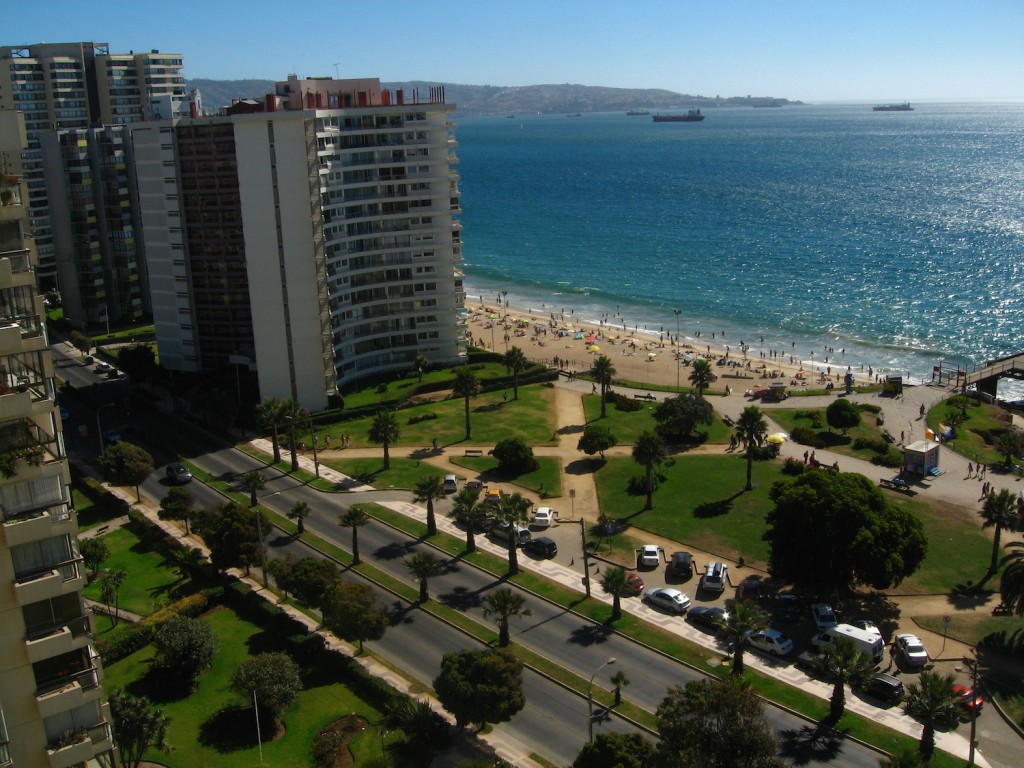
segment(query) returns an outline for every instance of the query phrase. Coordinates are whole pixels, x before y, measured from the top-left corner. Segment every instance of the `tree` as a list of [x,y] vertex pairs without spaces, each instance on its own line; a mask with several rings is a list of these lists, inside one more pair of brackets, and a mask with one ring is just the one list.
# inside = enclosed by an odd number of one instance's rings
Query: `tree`
[[[502,496],[494,512],[496,522],[513,529],[518,525],[528,522],[528,511],[532,503],[520,493],[516,492]],[[507,546],[509,566],[509,575],[519,574],[518,555],[519,541],[518,536],[513,535],[514,530],[510,530],[507,539]]]
[[184,547],[173,552],[174,568],[180,579],[184,580],[198,571],[202,564],[207,559],[204,553],[197,547]]
[[298,535],[302,535],[305,531],[304,520],[312,514],[312,509],[309,504],[303,501],[296,501],[287,514],[290,519],[296,520],[297,524],[297,531]]
[[489,515],[489,509],[479,500],[480,489],[464,487],[453,498],[452,515],[457,521],[466,526],[466,550],[471,553],[476,551],[475,542],[475,535],[476,529],[484,524]]
[[920,722],[923,728],[918,750],[925,762],[929,761],[934,751],[934,735],[936,727],[946,727],[957,722],[962,702],[961,695],[951,691],[955,680],[952,675],[945,675],[929,670],[921,671],[917,682],[908,685],[905,706],[906,713]]
[[112,722],[121,764],[130,768],[140,768],[143,754],[151,748],[166,753],[172,748],[166,743],[166,735],[172,719],[160,709],[154,707],[148,699],[134,696],[118,688],[110,695],[109,700]]
[[439,474],[430,473],[423,476],[416,481],[413,502],[426,505],[427,536],[432,536],[437,534],[437,527],[434,503],[445,497],[443,479]]
[[631,684],[631,682],[624,672],[620,670],[611,676],[610,680],[614,687],[614,702],[613,706],[619,706],[621,703],[621,689]]
[[1000,434],[996,442],[996,447],[1004,457],[1004,469],[1007,471],[1011,470],[1013,457],[1024,455],[1024,441],[1019,431],[1014,429],[1007,429]]
[[282,424],[284,412],[282,401],[275,397],[266,397],[257,407],[257,417],[260,425],[264,428],[270,430],[272,439],[273,461],[275,465],[281,463],[281,457],[279,433],[279,429]]
[[105,541],[100,537],[79,539],[79,553],[82,557],[85,565],[92,573],[92,579],[97,578],[102,564],[109,556],[109,549]]
[[812,675],[834,686],[830,701],[830,717],[833,722],[838,722],[845,710],[845,689],[847,685],[854,687],[862,686],[868,682],[874,673],[874,660],[861,653],[854,642],[848,638],[839,636],[834,643],[826,645],[822,653],[814,658],[811,667]]
[[142,501],[139,492],[139,485],[153,473],[154,469],[153,457],[142,448],[127,442],[121,441],[107,447],[100,456],[98,462],[100,468],[107,480],[116,486],[135,486],[137,501]]
[[656,481],[654,473],[655,467],[659,466],[667,459],[667,453],[664,444],[658,436],[648,431],[644,431],[637,439],[632,450],[633,460],[645,468],[645,473],[643,485],[646,495],[646,503],[644,509],[653,509],[653,493],[656,487]]
[[1005,488],[997,493],[993,491],[986,496],[981,513],[984,528],[994,527],[994,536],[988,575],[991,576],[997,573],[1002,531],[1007,528],[1012,530],[1018,517],[1015,494]]
[[607,393],[616,371],[611,359],[605,355],[600,355],[595,360],[590,372],[593,377],[600,387],[601,409],[600,418],[604,419],[606,416],[606,411]]
[[252,470],[237,477],[237,483],[240,490],[249,494],[251,507],[256,507],[258,503],[258,491],[264,489],[266,482],[265,478],[258,470]]
[[613,597],[613,609],[611,617],[612,622],[621,618],[621,598],[630,595],[632,591],[632,586],[627,579],[627,572],[624,568],[616,566],[605,569],[601,575],[599,583],[604,592]]
[[909,511],[892,505],[868,478],[856,473],[807,472],[791,480],[776,482],[769,493],[775,507],[766,515],[767,529],[763,537],[769,544],[769,569],[773,577],[805,587],[816,594],[829,598],[858,584],[884,589],[897,585],[919,567],[927,551],[927,540],[921,522]]
[[742,601],[736,601],[726,615],[720,626],[720,637],[732,650],[733,657],[732,670],[733,675],[742,675],[744,668],[744,653],[750,646],[750,635],[767,628],[769,624],[769,618],[765,612],[753,603]]
[[450,741],[451,733],[448,723],[443,716],[433,710],[429,702],[417,699],[407,695],[395,694],[389,698],[385,713],[385,724],[389,729],[402,731],[405,737],[404,752],[410,757],[409,764],[429,764],[433,755],[444,749]]
[[385,408],[380,410],[375,414],[368,432],[368,439],[373,443],[383,445],[383,467],[385,471],[390,470],[390,445],[399,439],[401,430],[398,420],[392,411]]
[[899,752],[892,754],[887,757],[880,759],[878,764],[879,768],[921,768],[922,764],[921,760],[920,753],[910,748],[905,748]]
[[494,614],[499,630],[499,647],[507,647],[510,641],[509,620],[513,617],[525,617],[532,616],[532,610],[525,606],[525,600],[522,595],[509,588],[503,588],[491,592],[483,598],[483,613],[485,620]]
[[826,420],[830,427],[840,429],[845,436],[849,429],[858,426],[861,421],[861,413],[855,404],[844,398],[839,398],[830,403],[826,410]]
[[605,459],[604,452],[617,445],[617,439],[608,427],[597,425],[587,425],[579,440],[577,448],[589,456],[598,453],[603,462]]
[[389,620],[387,611],[377,600],[371,587],[363,583],[342,581],[336,579],[325,592],[322,602],[322,611],[324,626],[339,637],[348,642],[358,642],[359,654],[363,654],[363,643],[367,640],[377,640],[381,638],[388,626]]
[[776,756],[778,748],[774,731],[765,720],[762,701],[741,678],[729,677],[722,681],[702,680],[690,682],[684,686],[674,685],[659,706],[656,714],[661,740],[657,748],[658,764],[683,768],[782,768],[785,764]]
[[101,590],[101,600],[106,606],[108,610],[113,606],[112,623],[115,627],[119,622],[119,591],[126,579],[127,573],[122,569],[110,574],[103,579],[100,584]]
[[428,358],[422,355],[417,355],[414,359],[413,366],[418,375],[418,383],[422,383],[423,378],[423,374],[429,364]]
[[514,393],[513,400],[519,401],[518,392],[518,375],[528,368],[528,362],[524,353],[520,348],[513,346],[504,355],[503,362],[507,370],[511,372],[513,376],[513,381]]
[[441,561],[428,552],[420,551],[405,560],[404,564],[408,569],[413,577],[419,581],[419,602],[423,603],[429,601],[428,584],[429,578],[439,575],[444,571]]
[[637,733],[621,733],[611,732],[598,734],[592,742],[585,744],[572,764],[572,768],[654,768],[655,746]]
[[190,520],[195,515],[194,498],[188,490],[179,486],[172,486],[160,503],[158,514],[160,520],[179,520],[184,522],[186,535],[190,534]]
[[337,567],[332,561],[314,556],[307,556],[296,560],[275,558],[268,564],[268,568],[276,583],[284,592],[292,594],[299,603],[313,607],[320,607],[326,593],[338,577]]
[[531,447],[520,437],[509,437],[499,441],[489,453],[498,460],[498,471],[511,476],[515,476],[534,471],[538,465]]
[[433,682],[433,687],[442,706],[455,717],[457,726],[461,728],[472,722],[482,725],[508,721],[525,706],[522,678],[522,662],[505,650],[488,650],[455,652],[444,654],[440,672]]
[[470,399],[480,391],[480,385],[475,372],[466,365],[457,367],[453,388],[453,395],[464,398],[464,404],[466,431],[465,440],[471,440]]
[[217,639],[209,625],[205,621],[185,616],[177,616],[167,621],[157,630],[154,640],[158,663],[170,673],[170,678],[184,683],[188,690],[193,690],[201,672],[210,666],[217,649]]
[[368,523],[372,518],[360,505],[352,505],[348,510],[339,516],[339,524],[343,527],[351,527],[352,539],[353,566],[361,564],[358,540],[358,528]]
[[290,464],[291,472],[297,472],[299,468],[297,452],[296,432],[296,428],[299,424],[302,417],[303,408],[292,398],[284,399],[280,404],[280,417],[281,423],[287,426],[289,435],[290,447]]
[[136,343],[121,349],[118,354],[118,365],[134,382],[141,382],[150,380],[156,370],[156,358],[152,347],[148,344],[142,344]]
[[659,403],[654,412],[654,418],[658,424],[657,432],[663,439],[683,441],[687,440],[698,424],[712,424],[714,416],[713,410],[710,404],[702,397],[686,394],[680,394]]
[[755,450],[764,444],[768,428],[766,420],[757,406],[746,406],[736,423],[735,434],[738,441],[745,449],[747,466],[745,490],[749,491],[753,490],[752,479],[752,468]]
[[[260,556],[264,541],[258,538],[258,532],[265,534],[271,529],[270,522],[263,511],[255,507],[246,508],[233,501],[229,501],[211,514],[207,513],[203,518],[202,535],[211,553],[211,561],[216,568],[224,570],[234,567],[243,567],[248,575],[251,566],[260,563]],[[258,528],[256,514],[262,517]]]
[[1002,559],[1003,571],[1001,576],[1000,593],[1004,604],[1013,615],[1024,616],[1024,545],[1020,542],[1012,542],[1007,545],[1008,554]]
[[230,687],[243,701],[252,702],[254,695],[260,718],[264,723],[273,724],[288,707],[303,686],[298,665],[288,654],[281,652],[270,652],[249,657],[243,660],[232,675]]
[[697,394],[697,397],[703,399],[703,394],[717,378],[713,371],[710,362],[702,358],[694,360],[688,379],[695,389]]

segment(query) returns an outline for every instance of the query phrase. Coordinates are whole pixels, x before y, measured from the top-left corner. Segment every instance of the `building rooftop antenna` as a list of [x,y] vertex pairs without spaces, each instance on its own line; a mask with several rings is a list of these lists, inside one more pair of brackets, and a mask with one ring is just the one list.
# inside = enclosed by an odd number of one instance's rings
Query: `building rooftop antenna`
[[338,68],[340,64],[341,63],[334,63],[333,67],[334,65],[336,72],[336,79],[340,79],[340,76]]

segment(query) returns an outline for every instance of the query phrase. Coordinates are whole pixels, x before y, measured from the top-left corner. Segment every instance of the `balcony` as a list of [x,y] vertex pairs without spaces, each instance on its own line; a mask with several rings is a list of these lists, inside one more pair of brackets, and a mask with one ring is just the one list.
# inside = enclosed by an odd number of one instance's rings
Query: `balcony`
[[50,569],[23,576],[14,581],[15,595],[19,605],[23,606],[62,595],[81,591],[85,585],[84,573],[80,565],[80,557]]
[[50,768],[70,768],[74,766],[83,765],[94,757],[94,746],[88,731],[83,730],[71,735],[79,740],[65,746],[60,746],[65,740],[60,741],[47,750]]
[[12,547],[61,535],[73,535],[76,531],[76,524],[66,504],[58,503],[45,509],[26,512],[14,516],[4,509],[3,533],[8,546]]
[[[45,718],[80,707],[89,702],[99,699],[102,695],[100,684],[101,674],[98,668],[91,667],[68,677],[68,679],[39,690],[36,697],[38,709],[41,717]],[[86,741],[91,747],[92,742]]]
[[26,643],[29,659],[33,663],[74,651],[86,647],[91,639],[91,624],[88,616],[82,616],[65,625],[51,629],[43,633],[34,633]]

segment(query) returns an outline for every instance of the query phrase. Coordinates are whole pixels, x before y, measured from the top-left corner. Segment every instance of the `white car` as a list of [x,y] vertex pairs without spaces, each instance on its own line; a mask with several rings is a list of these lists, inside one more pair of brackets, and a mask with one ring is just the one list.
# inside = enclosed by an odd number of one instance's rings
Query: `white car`
[[905,633],[895,635],[895,647],[897,652],[905,665],[910,666],[923,666],[927,664],[929,660],[929,655],[922,642],[916,635]]
[[851,625],[866,632],[868,632],[880,638],[882,637],[881,631],[873,621],[869,620],[857,620],[850,622]]
[[647,589],[643,599],[653,605],[675,613],[684,613],[688,608],[691,601],[687,595],[673,588],[665,587]]
[[794,649],[793,641],[780,631],[773,629],[767,629],[753,633],[748,633],[748,637],[751,647],[774,656],[785,656],[790,654]]
[[540,507],[536,509],[533,519],[532,526],[540,528],[547,528],[552,524],[557,516],[557,512],[549,507]]
[[661,562],[660,548],[656,545],[644,545],[639,552],[637,560],[639,567],[645,567],[654,568],[658,567]]
[[830,605],[821,603],[816,603],[811,606],[812,617],[819,632],[838,625],[838,620],[833,610]]

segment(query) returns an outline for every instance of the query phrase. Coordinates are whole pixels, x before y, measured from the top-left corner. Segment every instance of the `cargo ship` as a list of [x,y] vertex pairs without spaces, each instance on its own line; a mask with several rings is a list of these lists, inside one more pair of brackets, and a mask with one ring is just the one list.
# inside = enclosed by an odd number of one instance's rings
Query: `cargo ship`
[[908,101],[904,103],[900,104],[874,105],[873,111],[880,112],[912,111],[913,111],[913,108]]
[[653,122],[698,122],[704,120],[704,116],[699,109],[691,110],[684,114],[672,115],[657,114],[653,115]]

